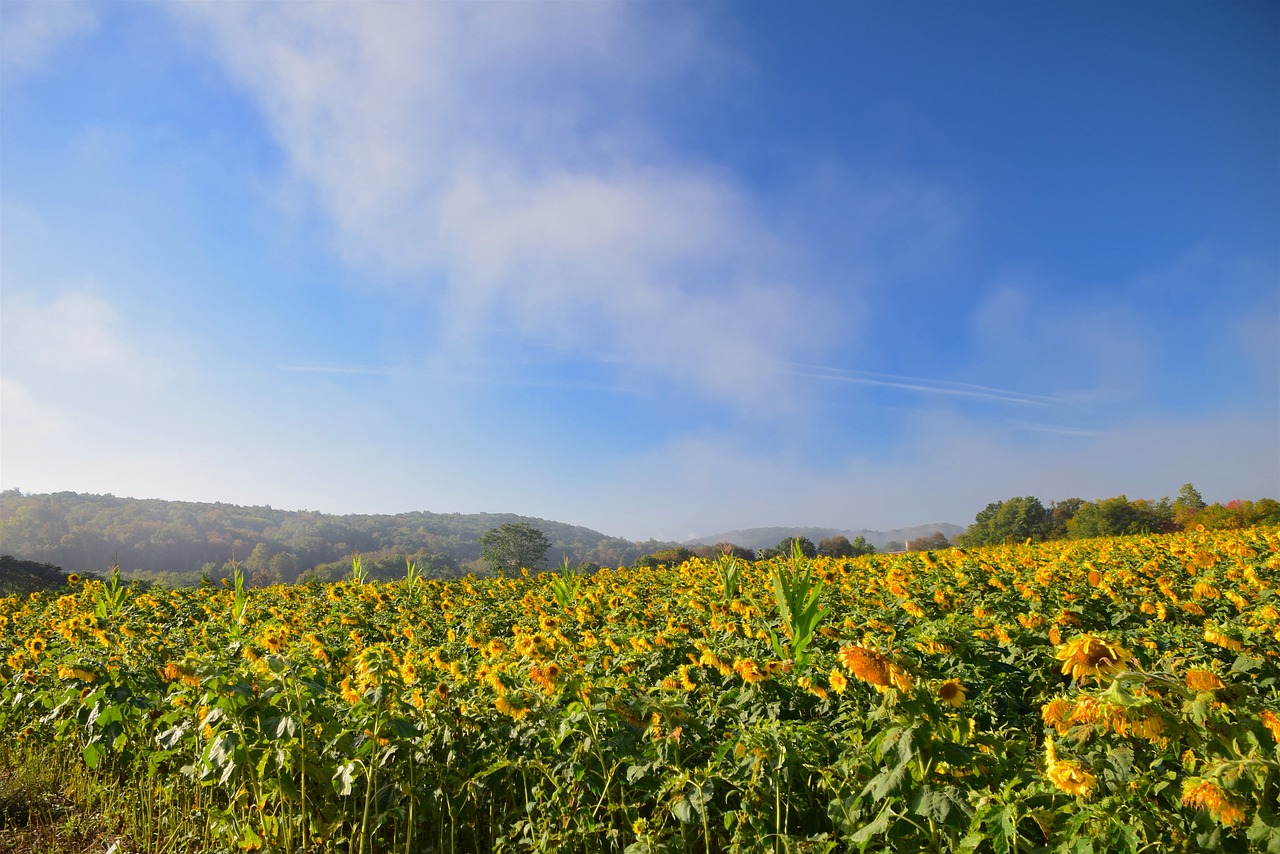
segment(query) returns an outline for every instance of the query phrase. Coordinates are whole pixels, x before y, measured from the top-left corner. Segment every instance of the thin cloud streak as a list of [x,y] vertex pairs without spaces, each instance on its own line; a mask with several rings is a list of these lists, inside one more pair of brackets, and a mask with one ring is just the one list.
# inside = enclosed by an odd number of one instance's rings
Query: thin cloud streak
[[841,369],[823,366],[793,363],[792,375],[838,382],[893,388],[924,393],[982,399],[1014,404],[1044,406],[1062,406],[1068,403],[1065,399],[967,383],[864,371]]

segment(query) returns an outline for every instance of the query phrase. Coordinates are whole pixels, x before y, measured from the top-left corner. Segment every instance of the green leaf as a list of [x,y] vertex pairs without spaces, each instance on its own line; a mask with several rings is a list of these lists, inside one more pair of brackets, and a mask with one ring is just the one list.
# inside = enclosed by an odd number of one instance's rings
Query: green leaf
[[334,774],[332,780],[336,793],[341,796],[349,796],[354,789],[357,780],[360,775],[360,767],[358,762],[350,761],[339,765]]
[[99,744],[95,742],[91,742],[84,747],[82,751],[83,758],[87,766],[91,769],[97,769],[104,751]]
[[1257,669],[1265,663],[1263,659],[1254,658],[1245,654],[1240,654],[1231,667],[1231,672],[1236,673],[1246,673]]
[[288,715],[280,717],[270,718],[266,720],[265,731],[270,740],[275,741],[296,737],[299,730],[298,722],[294,717]]
[[865,846],[871,839],[888,831],[892,825],[892,821],[895,816],[887,805],[880,812],[873,821],[863,827],[853,834],[850,840],[854,845]]
[[1259,810],[1255,815],[1252,823],[1247,832],[1247,839],[1269,854],[1280,854],[1280,823],[1276,823],[1276,817],[1264,815],[1265,810]]
[[861,797],[870,796],[872,800],[877,802],[902,790],[907,779],[909,768],[905,763],[885,769],[869,781],[861,793]]
[[953,786],[939,787],[924,785],[913,794],[911,803],[914,814],[951,826],[963,827],[967,826],[972,809],[961,791]]
[[671,809],[674,816],[683,823],[688,824],[693,824],[698,823],[700,812],[699,806],[695,804],[688,798],[682,795],[672,804]]
[[156,738],[156,742],[161,749],[168,750],[172,749],[179,743],[190,727],[190,721],[185,721],[159,734]]

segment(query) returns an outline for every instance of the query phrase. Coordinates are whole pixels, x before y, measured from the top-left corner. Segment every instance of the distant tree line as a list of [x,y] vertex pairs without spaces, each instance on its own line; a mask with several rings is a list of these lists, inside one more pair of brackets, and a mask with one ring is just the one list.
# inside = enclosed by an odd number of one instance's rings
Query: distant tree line
[[1019,542],[1173,532],[1200,527],[1207,529],[1242,528],[1260,525],[1280,525],[1280,503],[1273,499],[1237,500],[1222,504],[1207,504],[1192,483],[1183,484],[1177,497],[1156,500],[1129,499],[1124,495],[1093,501],[1070,498],[1045,505],[1035,496],[1017,497],[989,504],[977,514],[974,522],[957,540],[963,547]]
[[238,565],[255,585],[306,580],[331,580],[349,575],[352,556],[359,554],[371,577],[403,577],[406,558],[417,563],[424,576],[446,578],[490,569],[481,554],[480,537],[489,530],[511,523],[533,524],[547,539],[552,560],[567,558],[576,565],[628,566],[639,557],[676,544],[652,540],[636,543],[578,526],[505,514],[442,514],[415,512],[387,515],[340,515],[215,503],[177,502],[68,492],[28,495],[12,488],[0,493],[0,550],[23,559],[53,564],[78,573],[105,573],[116,563],[127,576],[172,587],[229,577]]

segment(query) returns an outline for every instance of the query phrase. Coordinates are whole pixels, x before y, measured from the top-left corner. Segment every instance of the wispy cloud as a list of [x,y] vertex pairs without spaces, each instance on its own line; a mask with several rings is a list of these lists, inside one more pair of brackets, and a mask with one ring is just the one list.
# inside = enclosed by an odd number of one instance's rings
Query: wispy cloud
[[938,395],[985,400],[1002,403],[1041,406],[1062,406],[1069,402],[1064,398],[1032,394],[980,385],[952,381],[846,369],[817,365],[809,365],[796,363],[791,366],[791,374],[798,376],[828,381],[898,389],[928,395]]
[[[515,341],[549,340],[587,359],[604,350],[604,362],[640,365],[651,374],[722,400],[757,399],[785,388],[781,362],[818,355],[835,334],[820,319],[831,315],[829,297],[801,287],[802,266],[768,206],[729,170],[680,154],[654,133],[648,104],[668,86],[731,76],[736,60],[708,37],[691,11],[631,4],[369,4],[201,4],[178,11],[211,36],[216,56],[259,104],[293,171],[336,227],[335,236],[347,261],[425,292],[444,317],[436,354],[481,359],[501,345],[479,331],[497,324]],[[912,183],[881,185],[864,204],[894,210],[897,222],[934,218],[935,196]],[[780,324],[780,317],[819,318],[806,324]]]
[[78,36],[91,32],[97,25],[97,17],[88,4],[79,2],[45,2],[41,0],[5,0],[0,6],[0,62],[8,73],[29,72],[38,68],[58,49]]

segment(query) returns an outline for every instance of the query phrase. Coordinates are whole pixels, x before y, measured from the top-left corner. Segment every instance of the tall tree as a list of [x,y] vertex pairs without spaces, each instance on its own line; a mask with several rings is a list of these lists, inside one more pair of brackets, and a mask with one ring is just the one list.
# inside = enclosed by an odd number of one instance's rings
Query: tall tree
[[546,554],[551,545],[544,534],[524,521],[506,524],[488,531],[479,538],[482,558],[499,574],[511,573],[523,568],[534,570],[544,569],[546,565]]
[[818,553],[830,557],[855,557],[875,553],[875,548],[861,534],[852,541],[842,535],[835,535],[821,540],[818,545]]
[[1025,541],[1029,539],[1037,541],[1045,538],[1050,519],[1049,515],[1040,500],[1033,496],[1024,496],[989,504],[977,514],[974,522],[960,539],[960,544],[967,547]]

